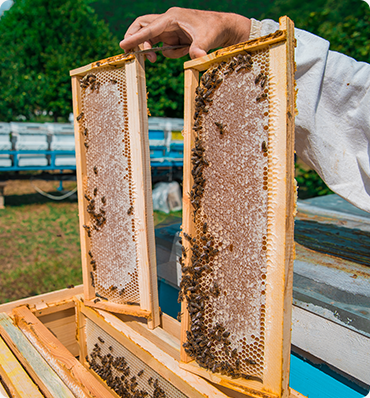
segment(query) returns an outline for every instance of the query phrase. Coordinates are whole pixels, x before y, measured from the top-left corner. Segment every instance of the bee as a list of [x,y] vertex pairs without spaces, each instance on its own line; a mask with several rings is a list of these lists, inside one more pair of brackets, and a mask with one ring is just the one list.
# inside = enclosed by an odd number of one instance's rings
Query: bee
[[264,75],[261,80],[261,88],[264,88],[267,81],[267,77],[268,76]]
[[112,79],[109,81],[113,84],[117,84],[117,80],[113,79]]
[[101,343],[105,343],[105,342],[99,335],[98,339]]
[[117,286],[111,286],[110,290],[113,291],[117,289]]
[[265,93],[261,94],[263,95],[257,97],[256,100],[257,102],[261,102],[263,100],[267,98],[267,94]]
[[263,141],[261,147],[262,147],[262,151],[266,153],[268,152],[268,150],[267,146],[266,141]]
[[102,203],[105,204],[106,204],[106,199],[104,195],[101,199]]
[[153,378],[151,376],[148,380],[148,384],[151,386],[153,382]]
[[132,206],[131,205],[127,212],[128,215],[132,215],[133,213],[134,207]]
[[88,134],[88,130],[86,127],[83,132],[83,133],[86,138]]
[[85,141],[84,145],[86,148],[87,150],[89,147],[88,142],[87,144]]
[[177,316],[177,320],[180,322],[181,322],[181,318],[182,314],[181,312],[178,312]]
[[108,299],[100,295],[99,293],[95,292],[95,295],[100,298],[104,300],[108,300]]
[[256,77],[255,82],[256,85],[260,82],[263,76],[263,73],[258,73],[260,74]]
[[139,375],[139,377],[143,375],[144,371],[145,370],[140,370],[137,375],[138,377]]
[[79,121],[83,118],[84,114],[84,112],[81,112],[76,118],[77,121]]
[[94,166],[93,170],[96,176],[97,174],[98,176],[98,170],[97,166]]
[[96,196],[98,191],[98,188],[94,188],[93,195]]
[[207,231],[207,225],[206,221],[203,225],[202,230],[203,228],[203,230],[204,235]]
[[92,301],[95,303],[99,302],[101,300],[98,298],[96,298]]
[[90,249],[88,253],[91,258],[93,257],[93,256],[91,252],[91,251]]
[[119,293],[119,295],[123,295],[125,291],[125,288],[122,288]]
[[91,282],[92,287],[96,288],[95,287],[94,275],[93,272],[90,272]]

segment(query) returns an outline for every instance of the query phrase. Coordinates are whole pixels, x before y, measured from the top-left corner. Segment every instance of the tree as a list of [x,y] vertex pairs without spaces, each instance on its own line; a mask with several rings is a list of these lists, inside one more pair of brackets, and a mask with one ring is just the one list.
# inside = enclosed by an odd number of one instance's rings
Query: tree
[[17,0],[12,8],[4,13],[0,21],[0,121],[7,121],[16,120],[19,115],[25,116],[27,120],[35,120],[36,115],[43,111],[52,112],[54,120],[67,120],[69,114],[72,110],[72,97],[69,70],[99,59],[119,53],[118,40],[113,37],[104,21],[99,21],[97,16],[86,0]]

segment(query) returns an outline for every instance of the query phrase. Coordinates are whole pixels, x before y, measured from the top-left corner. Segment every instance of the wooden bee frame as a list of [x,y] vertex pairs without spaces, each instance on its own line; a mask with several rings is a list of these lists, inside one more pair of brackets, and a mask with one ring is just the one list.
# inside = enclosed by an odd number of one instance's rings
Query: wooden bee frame
[[[294,125],[295,103],[294,80],[294,25],[289,18],[283,16],[280,20],[280,30],[271,35],[233,46],[185,63],[185,91],[183,231],[183,259],[182,306],[181,367],[214,382],[252,397],[277,398],[289,397],[289,371],[294,243],[293,239],[294,227],[295,193],[293,153],[294,149]],[[222,100],[224,92],[218,91],[229,77],[234,76],[234,90],[241,90],[241,78],[249,82],[248,91],[242,98],[257,92],[256,97],[248,103],[261,116],[256,122],[257,127],[249,133],[259,139],[250,158],[254,168],[262,171],[258,177],[266,193],[266,202],[261,230],[262,241],[257,248],[264,270],[256,279],[263,279],[255,290],[258,302],[250,314],[258,315],[256,330],[260,337],[251,336],[247,324],[243,340],[231,340],[236,333],[229,324],[235,321],[227,311],[233,311],[232,307],[223,306],[228,299],[238,311],[242,302],[246,303],[238,286],[250,280],[228,274],[224,264],[228,264],[225,258],[232,258],[227,253],[216,270],[216,258],[228,250],[236,252],[238,242],[217,239],[228,226],[228,217],[224,217],[224,225],[218,224],[207,209],[231,206],[231,200],[221,196],[219,202],[212,201],[217,185],[226,186],[224,193],[231,190],[229,183],[233,178],[219,170],[214,182],[206,179],[205,174],[212,175],[212,168],[229,161],[220,150],[215,154],[211,152],[211,146],[228,140],[235,146],[232,135],[242,134],[237,131],[227,129],[235,123],[227,116],[227,110],[238,93],[229,88],[228,94],[232,96]],[[238,216],[243,217],[255,216],[260,210],[241,210]],[[231,161],[236,172],[238,165],[238,145]],[[216,284],[214,274],[224,272]],[[201,86],[199,80],[199,72],[206,71],[201,80]],[[207,89],[217,91],[217,96],[209,93]],[[235,287],[236,291],[228,290],[227,284]],[[264,168],[259,166],[263,159],[266,163]],[[219,118],[211,120],[216,111]],[[235,316],[244,317],[241,311]],[[260,367],[253,373],[253,366]],[[228,124],[222,121],[224,114]],[[212,113],[216,102],[218,108]],[[264,122],[258,122],[268,115]],[[210,224],[215,225],[211,231]]]
[[[153,328],[159,325],[159,316],[153,214],[151,192],[151,181],[144,64],[144,55],[118,55],[71,71],[75,125],[76,156],[82,263],[85,301],[86,305],[119,313],[129,314],[147,318],[149,326]],[[98,269],[104,263],[103,270]]]
[[[98,309],[85,306],[81,300],[77,300],[78,337],[80,346],[80,357],[85,366],[107,387],[104,375],[104,357],[110,356],[116,360],[122,360],[122,368],[116,367],[116,371],[112,368],[121,380],[125,378],[129,380],[134,376],[139,385],[134,388],[147,392],[151,396],[157,396],[158,392],[154,390],[154,383],[158,382],[158,390],[162,390],[163,396],[174,398],[186,397],[195,398],[209,397],[218,398],[228,398],[225,394],[200,377],[181,369],[178,362],[179,356],[179,347],[174,344],[178,340],[170,332],[178,330],[178,322],[168,317],[161,322],[168,327],[150,330],[137,319],[123,315],[121,319],[114,315]],[[124,382],[122,380],[122,386],[128,386]]]

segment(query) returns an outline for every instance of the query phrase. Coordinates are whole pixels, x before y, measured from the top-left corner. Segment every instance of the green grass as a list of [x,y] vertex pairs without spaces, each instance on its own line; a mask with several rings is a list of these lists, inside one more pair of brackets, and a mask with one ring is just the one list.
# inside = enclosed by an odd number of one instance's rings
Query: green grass
[[[0,303],[7,302],[64,288],[82,283],[81,259],[78,221],[78,207],[76,199],[62,202],[53,202],[37,194],[25,194],[21,195],[13,195],[5,197],[6,208],[0,210]],[[155,225],[165,221],[168,215],[164,213],[154,212],[154,219]],[[181,212],[171,213],[172,215],[181,217]]]
[[[82,279],[78,227],[78,214],[76,202],[52,203],[40,200],[41,203],[28,203],[33,195],[15,195],[15,197],[6,197],[6,203],[12,203],[0,211],[0,243],[1,247],[0,256],[0,302],[5,302],[67,287],[69,285],[82,283]],[[22,197],[25,204],[20,204]]]

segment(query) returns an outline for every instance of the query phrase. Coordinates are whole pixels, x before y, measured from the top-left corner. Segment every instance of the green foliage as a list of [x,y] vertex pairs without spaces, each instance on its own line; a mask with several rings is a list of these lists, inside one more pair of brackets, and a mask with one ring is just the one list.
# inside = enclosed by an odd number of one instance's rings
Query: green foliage
[[104,22],[99,20],[92,8],[83,0],[17,0],[12,8],[4,14],[0,21],[0,85],[1,89],[0,104],[0,120],[5,121],[15,120],[20,115],[24,115],[27,120],[32,120],[44,111],[53,112],[54,120],[59,118],[67,119],[72,109],[69,70],[118,52],[118,44]]
[[[312,32],[330,41],[330,46],[331,50],[338,51],[354,58],[359,61],[370,62],[370,8],[364,1],[358,0],[341,3],[342,8],[334,12],[328,5],[320,11],[311,12],[306,18],[302,18],[298,20],[299,26]],[[346,3],[347,7],[343,7]]]
[[317,173],[313,170],[306,170],[299,165],[297,163],[295,166],[296,173],[295,178],[297,182],[298,188],[298,197],[301,199],[305,199],[318,196],[321,196],[333,193],[326,185]]
[[158,61],[152,64],[148,60],[146,63],[146,71],[148,95],[148,107],[152,116],[161,117],[174,117],[183,118],[183,113],[184,80],[183,77],[183,63],[190,58],[186,57],[178,59],[169,59],[164,57],[160,54],[158,54]]

